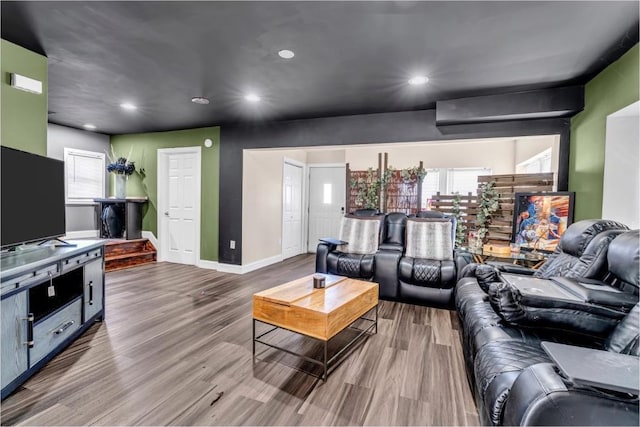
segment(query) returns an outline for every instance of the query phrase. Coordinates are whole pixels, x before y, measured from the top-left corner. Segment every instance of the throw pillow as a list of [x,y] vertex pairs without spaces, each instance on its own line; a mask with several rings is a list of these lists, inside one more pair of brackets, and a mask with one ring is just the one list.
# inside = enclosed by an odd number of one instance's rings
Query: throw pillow
[[337,250],[345,253],[360,254],[375,254],[379,245],[380,228],[381,222],[379,217],[354,217],[346,215],[342,218],[339,235],[339,239],[348,242],[348,244],[338,246]]
[[406,233],[406,256],[408,257],[438,260],[453,260],[453,244],[451,236],[452,228],[452,223],[448,221],[415,218],[411,218],[407,220]]

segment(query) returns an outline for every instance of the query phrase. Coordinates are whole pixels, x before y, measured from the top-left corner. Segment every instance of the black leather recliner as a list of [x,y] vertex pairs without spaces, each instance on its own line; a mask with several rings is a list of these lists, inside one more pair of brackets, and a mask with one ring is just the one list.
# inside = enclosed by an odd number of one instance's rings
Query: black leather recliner
[[[359,254],[361,253],[349,253],[341,251],[338,242],[332,239],[321,240],[317,247],[316,258],[316,272],[321,273],[331,274],[366,280],[372,280],[375,272],[375,253]],[[379,246],[381,237],[384,232],[384,223],[385,215],[372,216],[366,215],[359,219],[355,216],[346,216],[361,221],[379,221],[379,225],[378,240],[375,246]],[[352,245],[356,242],[351,241]]]
[[[570,343],[578,341],[583,346],[638,356],[639,318],[640,308],[636,305],[626,316],[621,312],[622,321],[610,332],[605,341],[597,337],[579,340],[580,334],[565,330],[543,329],[513,325],[499,321],[494,323],[482,301],[469,304],[462,318],[464,351],[468,372],[483,424],[596,424],[638,424],[638,397],[623,396],[570,384],[559,376],[552,368],[551,361],[540,345],[543,340]],[[612,286],[638,300],[638,287],[640,283],[640,234],[637,230],[618,234],[608,247],[606,262],[608,272],[600,274],[606,281],[599,286]],[[481,269],[481,279],[496,280],[486,273]],[[495,283],[488,288],[492,294],[495,289]],[[595,286],[594,282],[589,282],[589,290]],[[456,303],[460,303],[461,296],[456,296]],[[495,316],[500,318],[489,305]]]
[[[338,245],[330,240],[322,241],[318,244],[316,256],[316,272],[340,275],[367,280],[373,280],[379,284],[379,294],[381,298],[395,298],[397,291],[397,266],[404,249],[405,229],[407,217],[404,213],[388,213],[390,214],[374,216],[381,221],[379,245],[376,254],[350,254],[339,251]],[[368,218],[362,220],[372,220],[368,210],[365,215],[357,215]]]
[[399,261],[398,272],[398,296],[403,301],[449,308],[453,300],[453,292],[457,279],[457,271],[454,252],[456,223],[455,217],[434,211],[425,211],[419,213],[416,217],[451,223],[450,250],[446,259],[433,259],[410,257],[405,254]]
[[[581,277],[602,280],[607,276],[607,254],[610,242],[618,235],[629,229],[624,225],[610,220],[584,220],[575,223],[568,227],[556,249],[542,267],[544,274],[534,274],[539,277],[548,278],[556,275],[571,278]],[[504,332],[494,330],[486,331],[487,328],[503,325],[503,321],[489,304],[488,287],[491,282],[497,280],[497,270],[491,265],[468,264],[461,273],[462,278],[457,282],[455,290],[455,306],[463,326],[463,346],[467,360],[472,360],[478,348],[489,340],[504,336]],[[508,267],[499,269],[509,272],[524,270],[521,268],[513,269]],[[533,269],[524,269],[525,274],[533,274]],[[467,317],[473,320],[467,321]]]

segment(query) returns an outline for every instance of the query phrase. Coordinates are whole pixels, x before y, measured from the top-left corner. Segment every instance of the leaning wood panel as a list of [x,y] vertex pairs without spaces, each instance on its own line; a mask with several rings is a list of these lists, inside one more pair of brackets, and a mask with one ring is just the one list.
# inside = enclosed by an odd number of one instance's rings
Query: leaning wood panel
[[488,228],[488,243],[494,243],[503,244],[511,240],[511,235],[513,224],[513,213],[515,201],[514,199],[515,193],[522,192],[545,192],[552,191],[554,187],[554,173],[544,173],[540,174],[510,174],[478,176],[478,189],[482,183],[495,182],[494,187],[499,194],[499,208],[492,216],[492,223]]

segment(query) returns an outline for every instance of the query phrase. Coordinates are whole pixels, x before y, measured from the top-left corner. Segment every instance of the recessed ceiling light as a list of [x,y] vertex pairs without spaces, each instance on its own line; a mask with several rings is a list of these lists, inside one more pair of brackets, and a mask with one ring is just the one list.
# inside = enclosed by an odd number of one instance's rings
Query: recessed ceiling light
[[137,109],[137,106],[131,103],[126,102],[120,104],[120,107],[126,110],[132,111]]
[[414,76],[408,80],[408,83],[415,86],[422,85],[426,84],[429,80],[428,77],[424,76]]
[[284,59],[290,59],[294,57],[295,55],[295,53],[294,52],[290,50],[284,49],[285,50],[280,50],[278,53],[279,56]]
[[92,124],[86,123],[88,124],[84,124],[83,127],[88,130],[95,130],[96,128],[96,126]]
[[258,95],[254,94],[248,94],[245,96],[245,100],[250,101],[248,102],[256,103],[260,101],[261,99]]
[[208,105],[210,101],[207,98],[203,97],[193,97],[191,100],[192,103],[203,105]]

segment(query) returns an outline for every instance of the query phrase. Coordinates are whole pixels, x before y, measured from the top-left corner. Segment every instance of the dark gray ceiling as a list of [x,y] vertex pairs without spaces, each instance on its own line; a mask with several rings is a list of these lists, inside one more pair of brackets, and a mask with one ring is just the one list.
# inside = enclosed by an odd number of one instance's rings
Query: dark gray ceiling
[[[276,120],[430,108],[436,100],[475,95],[583,83],[638,42],[638,1],[620,2],[273,2],[2,2],[1,37],[49,57],[49,121],[79,128],[87,122],[97,124],[99,132],[114,134],[189,128],[257,120]],[[428,74],[430,81],[425,87],[410,87],[406,80],[415,73]],[[257,91],[264,101],[251,106],[242,98],[247,91]],[[127,99],[141,107],[134,113],[123,112],[118,105]],[[189,102],[193,96],[208,96],[212,103],[205,107]],[[280,49],[292,49],[297,55],[287,62],[276,55]]]

